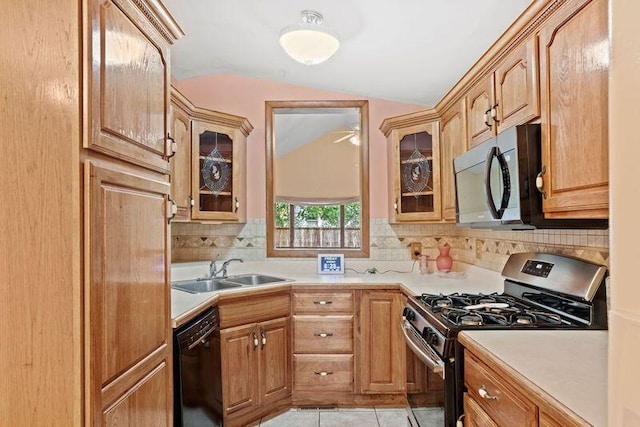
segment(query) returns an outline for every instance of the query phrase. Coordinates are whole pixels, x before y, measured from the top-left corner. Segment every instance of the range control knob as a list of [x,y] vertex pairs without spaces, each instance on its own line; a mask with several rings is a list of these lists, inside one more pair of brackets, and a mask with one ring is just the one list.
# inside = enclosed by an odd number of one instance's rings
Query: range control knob
[[403,318],[404,316],[407,320],[411,321],[415,319],[415,315],[414,311],[410,308],[409,307],[405,307],[403,311]]
[[422,336],[429,345],[437,345],[439,341],[438,335],[430,328],[429,327],[425,327],[422,332]]

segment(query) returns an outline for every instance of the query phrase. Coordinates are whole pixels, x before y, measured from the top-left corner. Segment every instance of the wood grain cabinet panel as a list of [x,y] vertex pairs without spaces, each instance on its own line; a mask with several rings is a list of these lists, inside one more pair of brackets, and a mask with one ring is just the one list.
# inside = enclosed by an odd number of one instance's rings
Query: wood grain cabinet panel
[[608,79],[609,56],[607,0],[579,0],[568,3],[554,15],[540,32],[540,56],[542,91],[542,148],[544,189],[543,210],[547,218],[608,218]]
[[293,292],[293,311],[298,314],[302,313],[309,314],[338,313],[352,313],[354,309],[354,299],[352,291],[327,291],[315,292]]
[[171,418],[166,416],[172,404],[166,392],[169,385],[167,381],[169,368],[163,363],[130,389],[122,398],[104,412],[102,422],[105,427],[114,427],[171,426]]
[[[167,203],[169,188],[168,183],[100,166],[88,161],[85,165],[85,211],[89,228],[85,235],[86,257],[90,260],[85,292],[90,302],[86,309],[86,330],[91,331],[88,357],[91,362],[90,389],[93,396],[92,415],[98,419],[103,408],[136,383],[153,365],[168,360],[168,346],[170,339],[170,309],[167,267],[168,240]],[[172,388],[166,387],[166,393],[170,393]],[[141,266],[154,266],[154,268],[141,268]],[[171,375],[166,368],[164,374]]]
[[294,353],[352,353],[354,345],[353,315],[326,315],[322,316],[310,315],[296,315],[294,318]]
[[474,399],[469,396],[469,393],[465,393],[463,398],[464,412],[465,415],[464,422],[465,427],[499,427]]
[[465,152],[467,148],[466,117],[465,101],[463,98],[442,114],[441,125],[441,181],[442,203],[442,219],[448,222],[456,222],[456,206],[455,177],[453,165],[454,159]]
[[523,426],[536,427],[538,423],[538,407],[512,387],[489,367],[468,352],[464,354],[464,365],[465,369],[464,380],[470,397],[477,402],[486,414],[500,426]]
[[478,81],[467,93],[465,98],[467,113],[468,145],[472,148],[496,135],[496,127],[491,116],[491,110],[494,105],[494,76],[493,73]]
[[187,113],[182,107],[184,103],[182,95],[172,87],[171,96],[170,114],[172,127],[170,134],[176,146],[176,151],[170,159],[171,179],[171,198],[177,207],[177,212],[172,221],[189,221],[190,217],[192,200],[191,193],[191,121]]
[[90,0],[89,4],[89,18],[94,31],[90,31],[88,45],[88,61],[90,65],[89,110],[91,137],[87,139],[87,147],[124,160],[162,172],[169,172],[166,153],[167,109],[169,94],[169,67],[168,44],[132,0]]
[[289,343],[290,337],[290,318],[280,318],[269,321],[262,322],[257,325],[261,341],[260,345],[258,374],[259,382],[259,392],[261,404],[266,404],[274,402],[287,397],[291,392],[291,374],[290,370],[291,362],[290,347]]
[[538,55],[538,41],[536,37],[531,37],[509,54],[495,70],[495,97],[497,128],[497,133],[512,126],[524,123],[540,116],[539,76]]
[[325,392],[329,391],[336,392],[352,392],[354,387],[354,358],[352,354],[296,354],[294,357],[294,385],[295,391]]
[[223,412],[225,416],[237,411],[257,405],[258,395],[258,390],[255,382],[257,378],[257,352],[259,345],[259,339],[254,324],[225,329],[220,332],[221,357],[222,365],[222,380]]
[[401,335],[400,326],[403,304],[401,292],[388,291],[384,292],[376,291],[363,291],[361,299],[361,350],[360,377],[362,392],[369,393],[396,393],[404,392],[406,380],[405,342]]

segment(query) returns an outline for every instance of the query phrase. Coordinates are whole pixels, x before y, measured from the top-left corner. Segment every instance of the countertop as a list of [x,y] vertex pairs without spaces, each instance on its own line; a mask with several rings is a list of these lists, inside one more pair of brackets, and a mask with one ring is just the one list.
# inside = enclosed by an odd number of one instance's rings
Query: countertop
[[588,422],[597,427],[607,425],[607,351],[608,335],[607,331],[580,331],[558,330],[549,331],[533,330],[522,331],[512,330],[500,331],[462,331],[459,338],[463,344],[469,339],[509,367],[531,384],[534,391],[536,387]]
[[[183,291],[171,289],[171,312],[173,327],[177,327],[192,318],[205,308],[216,303],[220,295],[225,294],[233,295],[250,293],[257,290],[284,288],[302,284],[307,285],[311,284],[323,286],[358,285],[396,285],[409,295],[418,295],[422,293],[447,293],[460,292],[481,293],[502,292],[504,287],[501,273],[454,261],[454,275],[435,273],[423,275],[419,273],[418,265],[412,261],[386,261],[346,260],[346,271],[344,275],[317,275],[317,261],[281,260],[270,260],[266,261],[251,261],[230,264],[228,268],[228,276],[250,273],[257,273],[271,275],[293,280],[291,283],[245,287],[198,294],[191,294]],[[172,264],[171,281],[177,281],[204,277],[208,272],[209,262],[193,262]],[[375,268],[380,272],[375,274],[360,274],[369,268]]]

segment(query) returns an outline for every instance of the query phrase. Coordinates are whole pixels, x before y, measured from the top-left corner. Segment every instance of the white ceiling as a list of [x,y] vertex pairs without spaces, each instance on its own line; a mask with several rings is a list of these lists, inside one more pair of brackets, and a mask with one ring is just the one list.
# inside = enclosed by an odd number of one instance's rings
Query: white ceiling
[[[164,0],[167,6],[187,34],[172,47],[172,74],[179,80],[196,76],[220,73],[241,75],[369,97],[428,106],[434,106],[443,96],[529,4],[530,0],[251,0]],[[326,63],[313,66],[305,66],[289,58],[277,43],[281,28],[300,22],[300,11],[304,9],[315,9],[324,15],[324,23],[336,31],[341,39],[341,49]]]

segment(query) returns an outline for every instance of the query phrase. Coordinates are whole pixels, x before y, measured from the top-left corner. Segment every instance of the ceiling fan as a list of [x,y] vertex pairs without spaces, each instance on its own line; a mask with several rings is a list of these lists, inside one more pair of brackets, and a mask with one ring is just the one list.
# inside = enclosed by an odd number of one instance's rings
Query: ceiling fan
[[336,138],[333,142],[334,144],[343,141],[347,140],[354,145],[360,145],[360,127],[359,123],[352,126],[352,129],[346,130],[336,130],[331,133],[344,134]]

